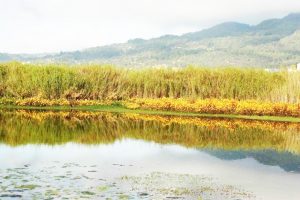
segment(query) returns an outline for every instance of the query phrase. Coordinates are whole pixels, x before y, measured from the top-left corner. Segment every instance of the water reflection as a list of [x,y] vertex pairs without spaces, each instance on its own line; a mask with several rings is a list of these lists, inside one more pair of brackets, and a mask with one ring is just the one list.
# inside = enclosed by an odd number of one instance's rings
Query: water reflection
[[0,142],[6,144],[14,146],[29,144],[44,144],[53,145],[71,142],[86,144],[107,144],[123,138],[139,139],[156,142],[162,144],[177,144],[188,147],[199,148],[211,148],[227,150],[262,150],[269,149],[281,152],[289,152],[295,154],[300,154],[300,123],[269,122],[246,120],[235,120],[200,118],[157,116],[130,114],[95,113],[91,112],[28,112],[22,111],[12,112],[0,112]]
[[201,150],[211,155],[221,159],[224,160],[239,160],[248,158],[252,158],[254,159],[258,162],[264,165],[274,166],[278,166],[279,167],[287,172],[289,172],[300,173],[300,155],[289,153],[291,152],[279,152],[272,150],[250,151],[238,150],[240,151],[235,151],[213,150]]

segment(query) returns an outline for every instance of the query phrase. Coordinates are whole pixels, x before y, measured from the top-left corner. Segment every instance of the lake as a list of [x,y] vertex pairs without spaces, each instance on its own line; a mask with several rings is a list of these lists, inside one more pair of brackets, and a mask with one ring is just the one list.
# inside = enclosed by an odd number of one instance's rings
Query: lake
[[0,199],[158,199],[255,199],[280,200],[284,199],[295,200],[300,199],[300,123],[274,122],[232,119],[144,115],[128,113],[120,114],[93,112],[79,112],[24,111],[2,110],[0,114]]

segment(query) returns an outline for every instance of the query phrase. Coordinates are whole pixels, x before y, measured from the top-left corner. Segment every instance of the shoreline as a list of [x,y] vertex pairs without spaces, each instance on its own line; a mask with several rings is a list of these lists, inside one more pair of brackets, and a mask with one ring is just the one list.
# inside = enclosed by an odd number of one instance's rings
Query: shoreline
[[221,118],[236,119],[255,120],[264,121],[287,122],[293,122],[300,123],[300,118],[295,117],[275,116],[270,116],[262,115],[264,116],[252,115],[247,115],[225,114],[218,114],[198,113],[190,112],[170,111],[160,110],[138,109],[130,109],[125,107],[113,105],[108,105],[86,106],[73,106],[75,107],[67,106],[27,106],[5,105],[0,105],[0,110],[24,110],[47,111],[83,111],[100,112],[123,113],[131,113],[142,114],[153,115],[176,116],[194,117],[215,118]]

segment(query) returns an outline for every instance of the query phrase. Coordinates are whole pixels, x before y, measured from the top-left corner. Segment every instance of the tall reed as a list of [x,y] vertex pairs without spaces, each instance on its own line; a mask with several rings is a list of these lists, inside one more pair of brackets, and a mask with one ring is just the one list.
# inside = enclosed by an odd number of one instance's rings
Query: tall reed
[[60,98],[73,99],[106,100],[124,100],[132,98],[159,98],[163,97],[176,98],[203,99],[209,98],[246,100],[250,99],[277,102],[291,102],[295,103],[300,102],[300,72],[267,72],[262,69],[220,68],[212,68],[188,67],[180,69],[162,68],[128,69],[115,67],[107,65],[83,65],[79,66],[23,64],[15,62],[0,64],[0,98],[10,98],[19,99],[36,97],[48,99],[62,99]]

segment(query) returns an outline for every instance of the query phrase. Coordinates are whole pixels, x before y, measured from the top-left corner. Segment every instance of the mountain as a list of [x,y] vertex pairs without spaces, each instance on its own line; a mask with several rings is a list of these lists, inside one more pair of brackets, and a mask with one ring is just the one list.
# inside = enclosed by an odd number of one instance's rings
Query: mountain
[[207,38],[221,37],[232,36],[238,36],[251,30],[251,26],[247,25],[248,24],[243,24],[235,22],[227,22],[213,27],[209,29],[205,29],[205,30],[193,33],[189,33],[182,36],[192,41],[199,40]]
[[293,13],[281,19],[275,19],[267,20],[261,23],[255,27],[254,28],[255,31],[266,34],[277,34],[283,36],[285,36],[291,34],[300,28],[300,13]]
[[166,35],[161,37],[148,40],[138,39],[130,40],[126,43],[116,44],[91,48],[79,51],[68,52],[64,52],[48,55],[22,55],[0,54],[0,61],[16,60],[37,62],[59,62],[82,63],[86,62],[107,63],[123,66],[129,66],[133,67],[158,65],[179,66],[193,65],[212,66],[246,66],[269,67],[290,66],[300,62],[300,13],[293,13],[283,18],[266,20],[255,26],[234,22],[228,22],[197,32],[189,33],[178,36],[174,35]]

